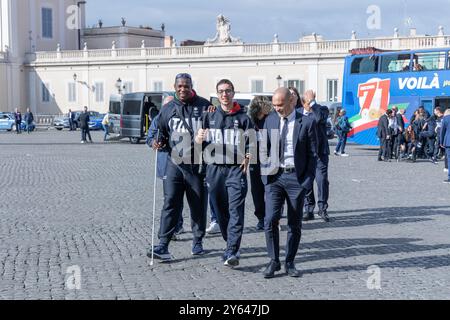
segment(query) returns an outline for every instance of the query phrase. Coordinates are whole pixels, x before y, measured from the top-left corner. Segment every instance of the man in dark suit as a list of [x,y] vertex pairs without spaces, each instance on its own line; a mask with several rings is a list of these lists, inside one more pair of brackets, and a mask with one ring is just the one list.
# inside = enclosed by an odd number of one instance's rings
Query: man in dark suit
[[404,121],[403,116],[400,112],[397,106],[393,106],[392,108],[394,117],[395,117],[398,129],[397,136],[393,137],[394,141],[392,143],[393,147],[393,151],[396,159],[397,159],[401,156],[400,153],[401,145],[404,143],[403,138],[403,134],[405,129],[405,125]]
[[295,267],[294,261],[300,243],[302,222],[303,207],[306,191],[312,188],[315,172],[317,159],[317,132],[314,118],[305,116],[295,110],[292,101],[292,96],[287,88],[279,88],[273,95],[273,104],[275,111],[268,115],[265,123],[260,148],[261,172],[263,182],[265,186],[266,205],[265,232],[268,254],[271,260],[263,273],[265,278],[273,278],[275,272],[281,270],[281,265],[279,257],[279,221],[281,217],[283,204],[287,201],[288,211],[288,231],[286,249],[285,269],[288,276],[299,277],[300,273]]
[[[450,112],[446,111],[444,117],[442,121],[442,125],[440,133],[440,136],[441,146],[446,149],[447,161],[450,166]],[[448,176],[446,180],[444,180],[444,183],[450,183],[450,171],[448,171]]]
[[[305,94],[305,104],[309,110],[309,115],[314,117],[317,127],[317,135],[318,157],[315,178],[318,188],[318,200],[317,204],[319,210],[318,214],[325,222],[329,222],[329,217],[327,212],[328,206],[329,191],[328,168],[330,151],[327,134],[327,120],[330,112],[326,106],[322,106],[316,103],[316,95],[313,90],[308,90]],[[314,210],[316,203],[313,186],[306,194],[305,207],[303,221],[314,220]]]
[[82,138],[81,143],[87,143],[86,136],[89,138],[90,143],[93,143],[92,136],[91,138],[89,127],[90,118],[88,110],[88,109],[85,105],[84,110],[83,114],[82,112],[79,119],[81,131]]
[[75,119],[75,112],[74,114],[70,108],[68,114],[69,126],[69,130],[71,131],[76,130]]
[[381,158],[383,155],[384,161],[390,161],[390,146],[389,148],[391,136],[389,129],[389,119],[392,115],[393,111],[389,109],[390,110],[387,110],[385,114],[381,116],[378,123],[377,134],[377,135],[380,140],[380,147],[378,155],[378,161],[382,161],[383,159]]

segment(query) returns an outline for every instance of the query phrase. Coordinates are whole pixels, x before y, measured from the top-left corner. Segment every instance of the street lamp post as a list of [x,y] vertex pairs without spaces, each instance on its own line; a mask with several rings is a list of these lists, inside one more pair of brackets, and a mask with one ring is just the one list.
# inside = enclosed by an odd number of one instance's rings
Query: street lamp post
[[276,79],[278,83],[278,88],[282,87],[282,79],[281,75],[278,75]]
[[89,110],[90,106],[90,96],[91,89],[94,92],[96,88],[93,85],[91,88],[87,82],[83,81],[77,81],[78,77],[76,73],[74,73],[73,78],[75,83],[78,83],[83,85],[87,87],[88,91],[88,101],[87,106]]
[[119,79],[116,82],[116,87],[118,90],[119,95],[123,94],[122,93],[122,82],[121,78],[117,78]]

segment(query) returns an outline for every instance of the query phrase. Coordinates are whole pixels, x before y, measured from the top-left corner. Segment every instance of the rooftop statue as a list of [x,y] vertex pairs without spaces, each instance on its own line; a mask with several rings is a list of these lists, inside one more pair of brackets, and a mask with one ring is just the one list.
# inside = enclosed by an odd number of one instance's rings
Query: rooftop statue
[[242,42],[239,38],[235,38],[231,36],[231,25],[229,20],[221,14],[217,17],[216,29],[217,29],[216,35],[214,39],[208,39],[206,43],[207,45],[220,44],[241,44]]

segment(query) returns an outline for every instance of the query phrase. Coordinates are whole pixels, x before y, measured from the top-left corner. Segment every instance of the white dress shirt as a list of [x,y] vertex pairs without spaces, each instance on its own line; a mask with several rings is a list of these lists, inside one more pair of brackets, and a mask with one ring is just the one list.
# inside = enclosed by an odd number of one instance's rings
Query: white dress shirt
[[[295,110],[293,110],[293,112],[287,117],[288,119],[288,131],[286,144],[286,148],[284,154],[284,161],[279,165],[283,168],[291,168],[295,167],[294,156],[294,142],[293,144],[294,129],[296,114]],[[284,118],[280,117],[280,135],[283,130],[284,124]]]

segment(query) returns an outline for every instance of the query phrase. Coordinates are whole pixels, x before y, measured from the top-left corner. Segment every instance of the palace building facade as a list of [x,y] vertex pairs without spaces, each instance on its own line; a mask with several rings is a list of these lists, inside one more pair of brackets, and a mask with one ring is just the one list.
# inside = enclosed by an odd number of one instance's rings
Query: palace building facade
[[[188,72],[193,76],[194,88],[199,94],[208,98],[214,92],[217,81],[223,78],[231,79],[239,92],[271,92],[280,86],[296,86],[301,93],[308,89],[316,90],[318,101],[341,101],[344,58],[354,48],[374,47],[387,50],[450,47],[450,38],[440,26],[437,36],[417,36],[414,30],[406,37],[399,35],[397,29],[391,37],[358,40],[356,32],[352,32],[350,39],[342,40],[326,40],[316,34],[288,43],[280,42],[276,35],[269,43],[249,44],[231,36],[231,26],[228,20],[220,15],[217,19],[216,36],[202,45],[190,46],[180,46],[162,30],[154,30],[148,27],[132,28],[125,25],[107,29],[100,25],[94,28],[85,28],[84,1],[54,0],[0,0],[1,8],[0,93],[0,111],[11,111],[18,107],[23,110],[29,106],[34,113],[50,115],[65,113],[70,109],[78,110],[85,106],[104,113],[108,110],[109,96],[118,92],[159,91],[173,91],[173,79],[177,73]],[[79,29],[70,29],[75,15],[71,9],[80,9],[77,13]],[[122,86],[117,86],[119,78]]]

